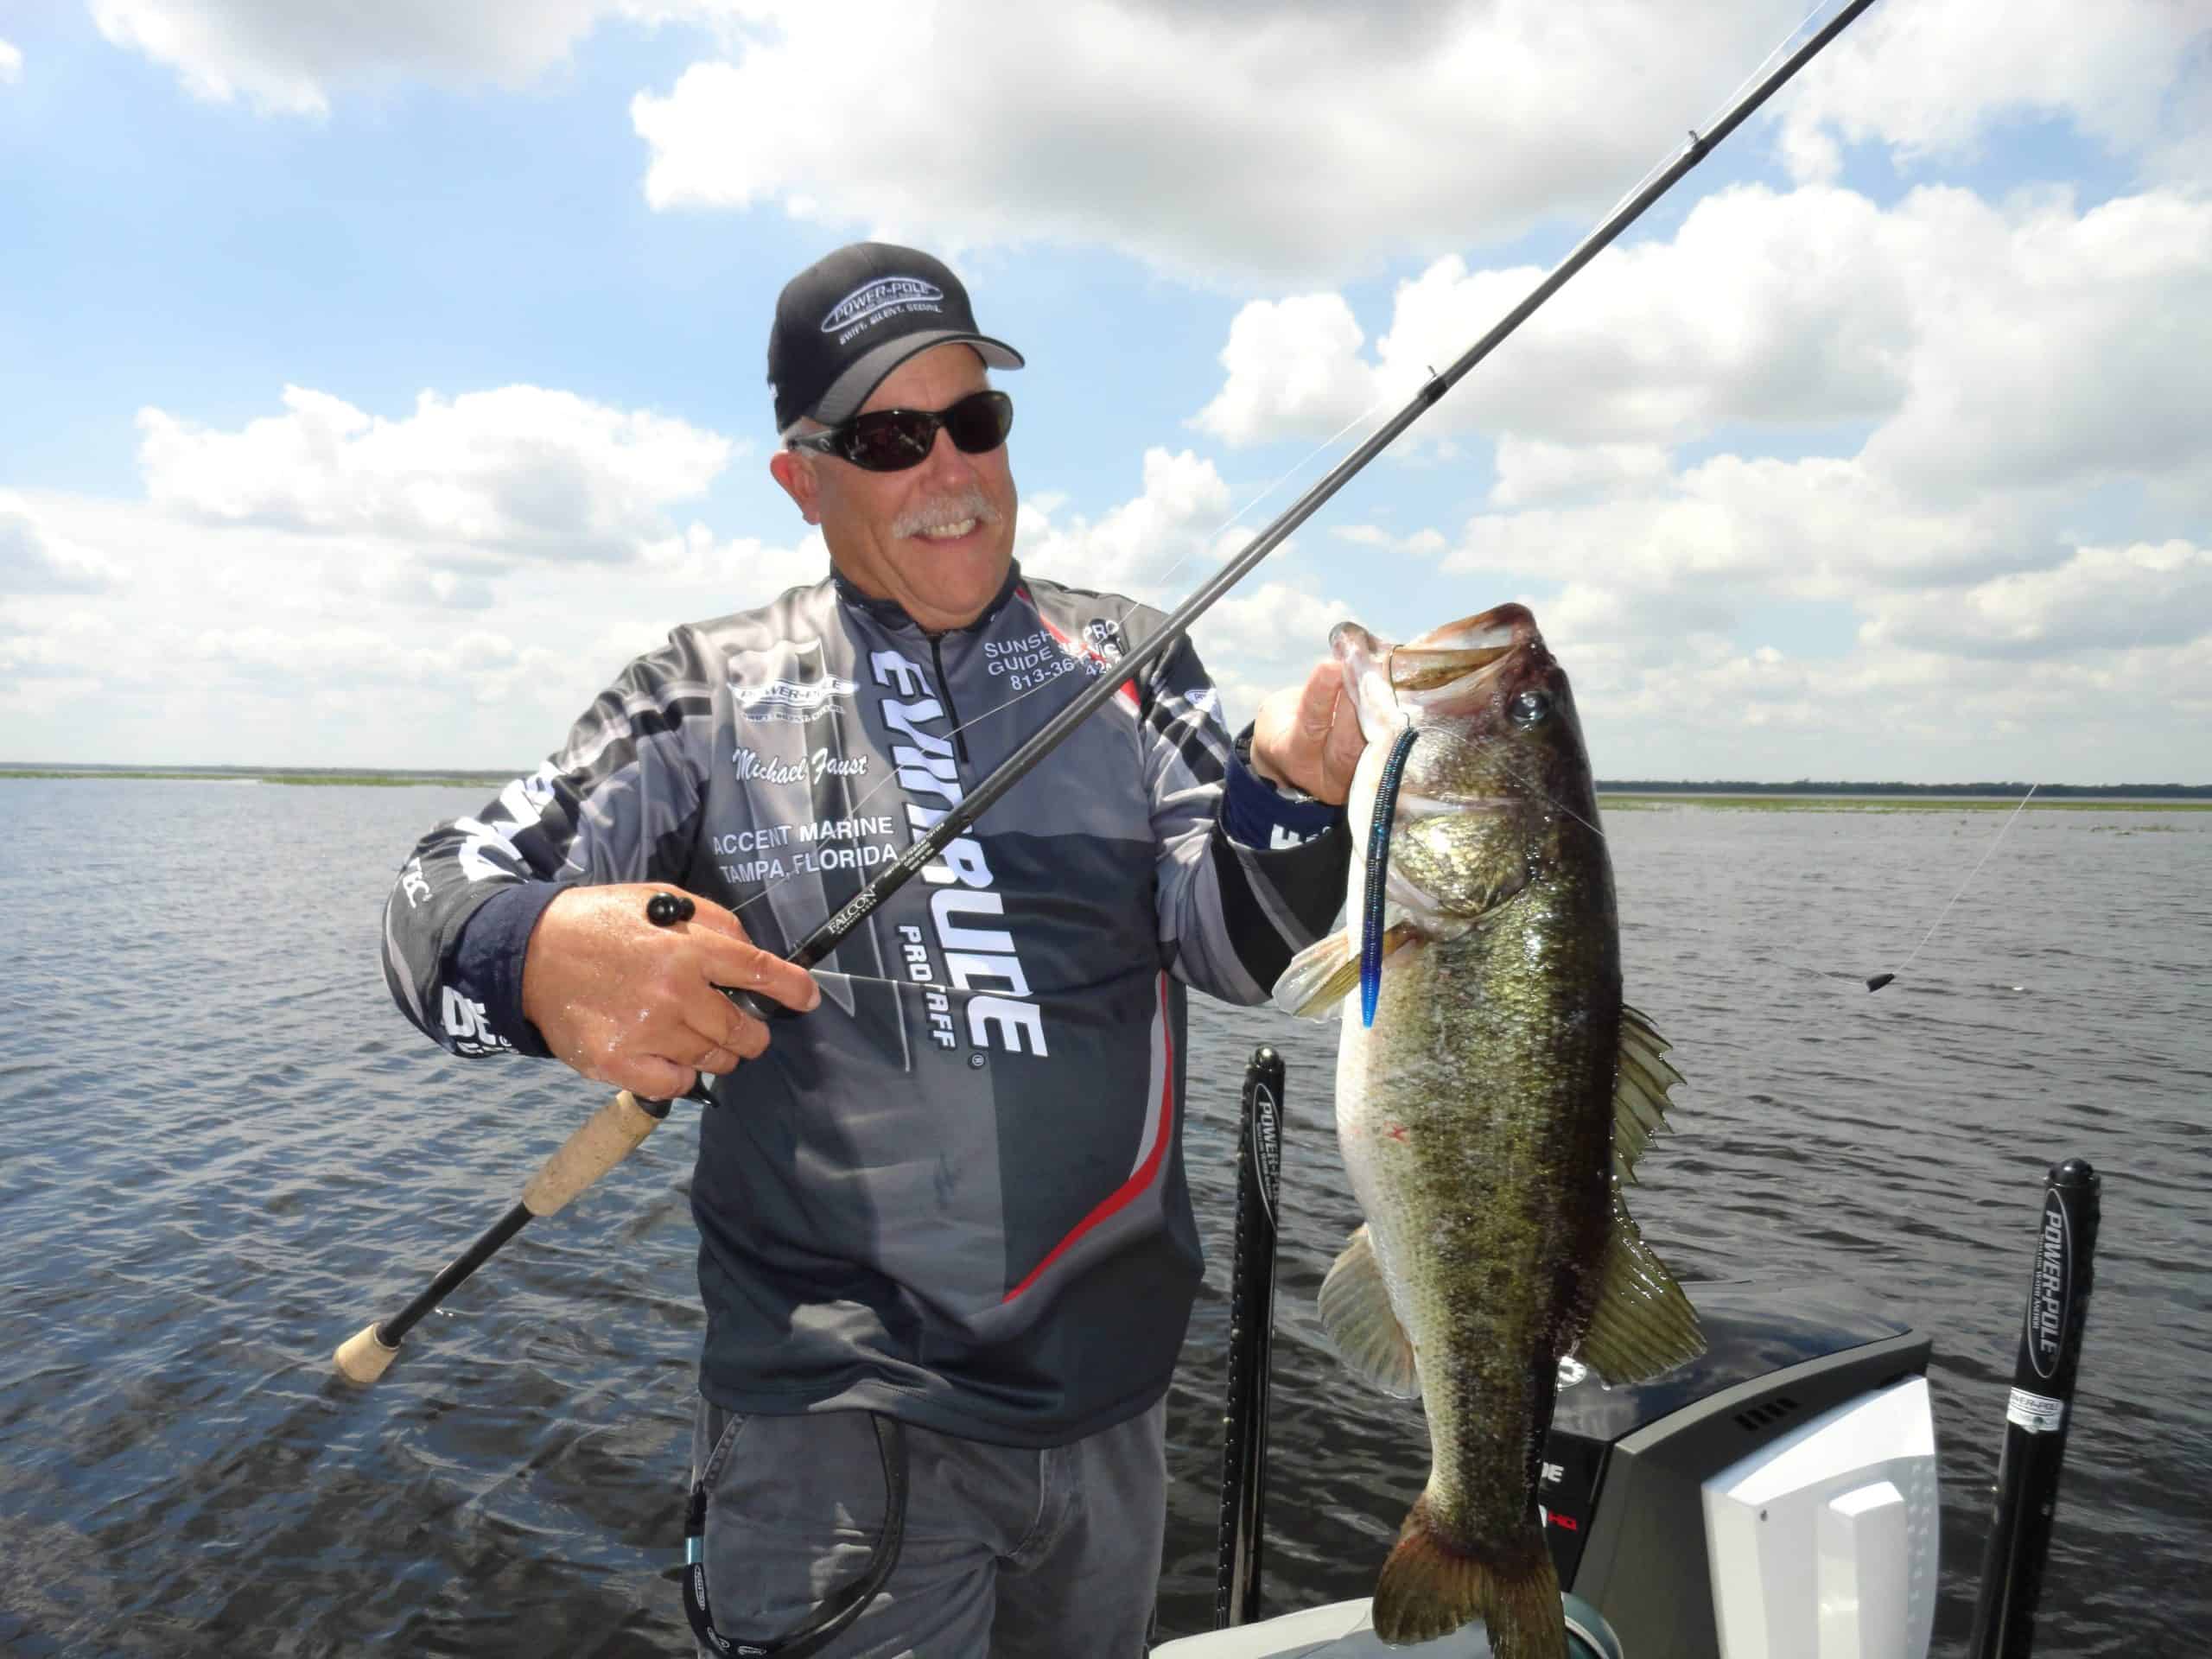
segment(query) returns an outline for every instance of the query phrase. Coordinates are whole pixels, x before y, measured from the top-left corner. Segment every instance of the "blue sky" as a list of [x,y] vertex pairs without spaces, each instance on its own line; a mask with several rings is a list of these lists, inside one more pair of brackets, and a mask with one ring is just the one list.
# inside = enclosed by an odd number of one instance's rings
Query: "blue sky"
[[[838,242],[877,233],[937,249],[963,271],[985,327],[1021,346],[1014,452],[1030,567],[1170,605],[1497,315],[1801,22],[1791,5],[1732,0],[1687,32],[1646,5],[1414,1],[1360,16],[1324,5],[797,6],[773,0],[536,0],[304,12],[283,0],[61,0],[0,17],[0,694],[9,760],[524,767],[613,671],[677,621],[746,607],[824,569],[825,554],[766,475],[765,322],[785,278]],[[1342,616],[1402,636],[1513,598],[1531,603],[1573,680],[1600,772],[1648,777],[2212,781],[2212,22],[2165,1],[1885,0],[1199,626],[1233,710],[1298,675]]]

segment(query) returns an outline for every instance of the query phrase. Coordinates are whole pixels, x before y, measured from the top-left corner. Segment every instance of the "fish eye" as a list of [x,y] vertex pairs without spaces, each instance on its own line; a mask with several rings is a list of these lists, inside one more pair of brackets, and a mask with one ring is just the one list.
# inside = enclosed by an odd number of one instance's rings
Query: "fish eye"
[[1545,719],[1551,710],[1551,700],[1543,691],[1531,689],[1522,691],[1511,701],[1508,709],[1509,716],[1516,725],[1524,728],[1533,727]]

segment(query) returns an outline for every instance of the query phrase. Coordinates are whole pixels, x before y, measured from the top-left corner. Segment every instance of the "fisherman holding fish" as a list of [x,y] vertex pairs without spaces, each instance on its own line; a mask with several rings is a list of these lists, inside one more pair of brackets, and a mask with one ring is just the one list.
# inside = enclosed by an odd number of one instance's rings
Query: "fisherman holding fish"
[[[1046,580],[1016,566],[1010,400],[988,378],[1023,359],[977,327],[963,288],[943,264],[912,249],[861,243],[825,257],[782,291],[767,358],[780,442],[769,470],[828,547],[831,572],[754,610],[679,627],[602,693],[554,757],[479,814],[432,830],[405,863],[385,910],[385,974],[402,1011],[453,1053],[553,1055],[592,1079],[666,1099],[712,1076],[692,1191],[706,1326],[694,1440],[687,1605],[702,1649],[855,1654],[1134,1656],[1146,1643],[1164,1531],[1164,1400],[1201,1271],[1182,1159],[1186,988],[1253,1005],[1330,923],[1344,893],[1349,848],[1341,804],[1366,744],[1335,661],[1271,698],[1235,741],[1187,640],[1116,694],[810,975],[784,958],[801,939],[1164,620],[1148,607]],[[801,1017],[763,1024],[716,988],[750,988]],[[689,918],[656,926],[647,903],[658,893],[689,895]]]

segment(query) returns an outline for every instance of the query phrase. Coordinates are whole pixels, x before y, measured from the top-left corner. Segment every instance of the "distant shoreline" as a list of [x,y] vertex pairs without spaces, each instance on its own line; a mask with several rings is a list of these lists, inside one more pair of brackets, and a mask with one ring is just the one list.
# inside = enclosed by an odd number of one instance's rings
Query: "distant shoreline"
[[[2018,805],[2030,787],[2025,782],[1979,782],[1944,785],[1828,781],[1770,784],[1730,780],[1703,782],[1637,779],[1599,782],[1599,792],[1608,806],[1635,810],[1672,805],[1774,810],[2008,810]],[[206,766],[160,767],[0,766],[0,780],[108,780],[222,782],[297,786],[424,787],[474,786],[497,790],[518,772]],[[2140,810],[2212,810],[2212,785],[2126,784],[2112,785],[2037,785],[2029,810],[2100,808]]]
[[437,786],[479,786],[497,789],[518,774],[512,772],[385,772],[328,769],[265,770],[241,767],[188,767],[158,768],[118,767],[0,766],[0,781],[35,779],[79,781],[180,781],[311,786],[400,787]]
[[[1761,811],[1923,812],[1944,810],[2010,811],[2020,806],[2022,791],[2009,798],[1958,793],[1896,794],[1873,785],[1861,790],[1846,788],[1822,794],[1780,791],[1758,794],[1711,792],[1690,787],[1657,791],[1641,785],[1635,791],[1620,791],[1601,783],[1599,796],[1606,809],[1634,810],[1681,807]],[[2050,799],[2041,789],[2026,804],[2027,810],[2086,811],[2089,810],[2212,812],[2212,797],[2149,797],[2118,790],[2111,794],[2080,788],[2066,796]]]

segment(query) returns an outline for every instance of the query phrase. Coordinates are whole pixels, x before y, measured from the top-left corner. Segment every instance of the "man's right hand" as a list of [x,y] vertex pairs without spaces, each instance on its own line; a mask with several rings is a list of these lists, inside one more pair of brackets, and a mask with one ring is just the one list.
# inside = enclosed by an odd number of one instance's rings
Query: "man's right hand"
[[753,945],[732,912],[696,895],[693,918],[664,929],[647,920],[645,906],[653,894],[675,890],[661,883],[572,887],[556,898],[540,916],[527,947],[522,987],[523,1010],[555,1055],[587,1077],[655,1099],[672,1098],[689,1090],[700,1071],[721,1075],[764,1052],[770,1034],[762,1021],[740,1010],[716,986],[753,989],[799,1013],[817,1007],[821,993],[808,972]]

